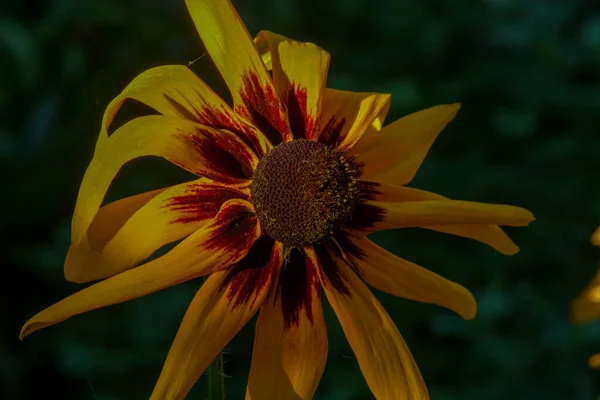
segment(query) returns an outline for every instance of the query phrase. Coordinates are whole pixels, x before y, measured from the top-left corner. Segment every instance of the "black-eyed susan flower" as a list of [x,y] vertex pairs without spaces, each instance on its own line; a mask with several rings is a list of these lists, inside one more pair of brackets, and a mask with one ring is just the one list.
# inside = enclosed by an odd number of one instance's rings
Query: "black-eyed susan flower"
[[[585,324],[591,322],[600,318],[600,270],[598,270],[592,280],[587,286],[573,301],[571,305],[571,316],[574,322],[581,324]],[[600,353],[597,353],[589,358],[588,362],[591,368],[600,368]],[[600,247],[600,227],[598,227],[591,238],[591,243],[595,246]]]
[[[427,399],[427,389],[405,342],[391,319],[364,283],[401,297],[442,305],[470,320],[477,310],[473,295],[463,287],[388,252],[366,238],[371,231],[409,227],[420,227],[478,240],[505,254],[515,254],[519,249],[497,225],[524,226],[533,220],[531,213],[518,207],[452,200],[436,194],[407,187],[439,132],[453,119],[460,105],[441,105],[418,112],[382,127],[391,100],[388,94],[349,92],[325,88],[330,54],[313,44],[294,41],[270,32],[260,32],[253,42],[230,2],[222,0],[186,0],[187,6],[207,51],[230,89],[234,105],[227,104],[185,66],[163,66],[140,74],[107,106],[93,159],[83,179],[72,223],[72,243],[65,262],[65,277],[78,283],[104,279],[37,314],[24,325],[21,336],[87,311],[132,299],[204,275],[210,275],[192,300],[173,343],[151,399],[183,399],[211,361],[257,311],[256,334],[246,399],[311,399],[324,370],[328,346],[322,308],[322,290],[335,311],[370,388],[377,399]],[[195,181],[125,198],[101,207],[107,189],[123,164],[142,156],[159,156],[199,176]],[[125,100],[134,98],[162,114],[138,117],[107,134],[115,115]],[[171,252],[150,261],[145,261],[158,247],[183,239]]]

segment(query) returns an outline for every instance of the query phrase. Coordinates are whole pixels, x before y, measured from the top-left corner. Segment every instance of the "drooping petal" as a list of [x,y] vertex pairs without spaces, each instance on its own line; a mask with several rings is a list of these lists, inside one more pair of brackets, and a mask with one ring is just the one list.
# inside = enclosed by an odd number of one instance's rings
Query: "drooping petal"
[[437,136],[454,117],[460,108],[460,104],[448,104],[432,107],[406,116],[385,127],[379,132],[371,132],[362,139],[352,151],[364,165],[364,179],[384,183],[403,185],[409,183],[416,173]]
[[[426,226],[424,228],[440,232],[447,233],[472,239],[485,243],[502,253],[506,255],[512,255],[517,253],[519,249],[503,230],[496,225],[467,224],[450,225]],[[449,200],[445,197],[431,192],[402,186],[399,186],[362,181],[359,184],[371,199],[383,202],[396,203],[433,200]]]
[[158,381],[150,399],[183,399],[210,363],[239,330],[248,322],[261,306],[276,282],[282,261],[283,246],[263,236],[258,240],[244,259],[226,271],[214,272],[203,285],[194,298],[186,313],[170,350]]
[[[381,230],[414,227],[427,227],[445,225],[466,225],[470,224],[518,226],[526,226],[535,219],[529,211],[519,207],[506,205],[500,205],[454,200],[428,200],[426,201],[415,201],[400,203],[389,203],[373,201],[369,201],[357,207],[356,216],[349,224],[349,228],[370,232]],[[366,218],[360,215],[365,214]]]
[[259,134],[250,126],[242,122],[225,101],[218,96],[215,92],[184,65],[167,65],[150,69],[137,76],[108,106],[103,117],[99,141],[105,141],[108,137],[108,130],[116,114],[127,99],[132,99],[148,105],[163,115],[178,117],[187,119],[216,128],[230,130],[235,133],[261,156],[264,149],[260,142]]
[[347,235],[339,237],[339,242],[346,255],[350,257],[349,262],[356,264],[361,276],[367,283],[376,288],[396,296],[418,301],[435,304],[451,309],[466,319],[474,319],[476,311],[476,303],[472,294],[464,287],[413,263],[396,256],[377,245],[365,237],[352,237]]
[[[254,40],[258,48],[267,47],[273,74],[274,85],[287,110],[290,126],[294,139],[302,138],[311,140],[315,138],[317,134],[321,112],[321,103],[322,93],[325,88],[330,58],[327,52],[314,44],[289,40],[282,36],[263,30]],[[266,52],[262,52],[264,61]]]
[[275,399],[288,400],[312,399],[324,370],[328,349],[326,329],[323,316],[320,294],[321,289],[316,270],[312,264],[305,262],[304,256],[300,251],[292,250],[281,272],[277,289],[273,296],[262,307],[258,318],[251,367],[246,395],[247,400]]
[[336,148],[340,151],[349,151],[360,141],[364,134],[379,136],[378,132],[382,127],[390,105],[391,95],[379,93],[363,93],[337,90],[327,88],[324,93],[323,98],[321,121],[317,140]]
[[259,55],[245,26],[229,0],[186,0],[187,6],[202,41],[208,53],[219,70],[231,92],[234,104],[234,110],[253,124],[268,138],[272,145],[276,145],[283,141],[291,141],[291,134],[287,121],[285,110],[275,91],[269,75]]
[[258,161],[253,152],[235,135],[227,131],[216,130],[181,118],[162,116],[147,116],[134,119],[120,128],[102,145],[98,144],[95,154],[85,174],[79,193],[72,224],[72,242],[76,244],[81,241],[95,216],[110,184],[122,166],[133,159],[145,156],[157,156],[162,157],[196,174],[221,182],[236,184],[248,183],[246,179],[252,172]]
[[[199,229],[203,225],[216,216],[223,203],[232,199],[249,199],[248,188],[234,188],[202,178],[195,181],[177,185],[161,191],[132,213],[126,219],[115,221],[115,225],[110,225],[109,219],[116,214],[113,209],[123,210],[127,208],[121,204],[133,202],[139,195],[117,201],[101,208],[89,228],[86,240],[72,246],[69,250],[65,263],[65,274],[70,281],[83,282],[109,277],[136,266],[162,246],[185,237]],[[107,231],[109,226],[113,232]]]
[[571,316],[574,322],[582,324],[591,322],[600,318],[600,270],[598,270],[592,280],[582,292],[572,301],[571,308]]
[[429,398],[427,390],[419,370],[406,344],[386,311],[360,279],[346,263],[313,252],[312,258],[320,263],[319,275],[328,300],[337,316],[369,387],[376,399],[383,400],[425,400]]
[[35,315],[23,327],[20,335],[21,339],[35,331],[85,312],[133,299],[209,273],[214,269],[235,263],[246,255],[253,243],[261,234],[251,203],[238,199],[226,202],[211,223],[204,226],[183,241],[172,250],[163,256],[88,287],[70,296]]

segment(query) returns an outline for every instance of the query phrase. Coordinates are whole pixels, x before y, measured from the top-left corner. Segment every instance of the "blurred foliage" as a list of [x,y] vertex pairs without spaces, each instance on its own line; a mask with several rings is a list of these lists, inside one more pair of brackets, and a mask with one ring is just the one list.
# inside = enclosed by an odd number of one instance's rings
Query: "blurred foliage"
[[[462,2],[447,0],[238,0],[236,4],[251,33],[267,28],[297,39],[313,41],[332,53],[329,86],[350,90],[390,92],[393,96],[389,120],[437,103],[461,101],[464,108],[437,141],[413,185],[457,198],[520,205],[532,210],[538,219],[530,228],[509,231],[523,250],[515,257],[504,257],[479,243],[415,229],[378,234],[375,239],[390,250],[471,288],[479,303],[478,317],[469,323],[443,309],[378,294],[410,346],[435,400],[502,399],[596,399],[600,388],[598,373],[587,369],[587,356],[600,349],[600,323],[578,328],[568,321],[568,303],[592,276],[600,256],[588,241],[600,218],[600,5],[594,0],[485,0]],[[0,242],[2,325],[0,336],[0,399],[37,399],[41,394],[62,399],[143,399],[149,396],[180,320],[199,283],[194,281],[138,300],[79,316],[33,335],[22,344],[16,339],[21,325],[34,313],[79,289],[62,278],[62,263],[69,244],[69,223],[80,181],[92,154],[104,107],[137,73],[160,64],[185,64],[204,53],[182,0],[85,0],[6,0],[0,3],[0,163],[3,179],[0,200]],[[326,309],[330,343],[327,367],[316,398],[338,400],[372,398],[333,312]],[[110,194],[113,199],[185,178],[163,163],[143,161],[126,168]],[[242,398],[247,380],[253,336],[252,323],[225,349],[228,398]],[[194,70],[223,93],[223,85],[207,56],[194,63]],[[205,382],[202,378],[189,398],[205,399]]]

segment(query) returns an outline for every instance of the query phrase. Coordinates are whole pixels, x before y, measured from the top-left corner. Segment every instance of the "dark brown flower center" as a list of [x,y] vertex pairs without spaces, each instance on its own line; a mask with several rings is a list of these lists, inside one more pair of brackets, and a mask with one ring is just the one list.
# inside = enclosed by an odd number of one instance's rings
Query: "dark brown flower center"
[[352,215],[358,198],[357,178],[361,175],[359,166],[344,154],[336,151],[328,146],[318,142],[299,139],[278,145],[260,161],[254,173],[252,182],[250,186],[252,198],[263,231],[273,238],[290,247],[305,247],[323,241],[337,232]]

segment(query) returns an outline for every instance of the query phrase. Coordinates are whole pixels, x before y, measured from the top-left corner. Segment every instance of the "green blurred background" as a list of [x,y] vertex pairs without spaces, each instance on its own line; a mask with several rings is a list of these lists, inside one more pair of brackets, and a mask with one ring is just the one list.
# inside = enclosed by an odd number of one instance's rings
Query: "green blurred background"
[[[508,258],[479,243],[415,229],[382,233],[374,238],[392,251],[471,288],[480,305],[476,320],[466,322],[445,309],[377,294],[403,333],[435,400],[597,399],[600,389],[600,374],[587,368],[587,357],[600,349],[600,323],[577,328],[568,319],[568,303],[591,278],[600,261],[600,251],[588,241],[600,218],[600,3],[590,0],[487,0],[458,2],[453,0],[242,0],[235,2],[252,35],[265,28],[319,44],[332,54],[329,86],[349,90],[390,92],[393,96],[388,122],[413,111],[439,103],[461,101],[464,107],[435,144],[413,185],[457,198],[520,205],[533,211],[538,220],[528,228],[508,231],[523,250]],[[185,64],[204,53],[183,1],[161,0],[5,0],[0,3],[0,164],[2,171],[0,206],[0,305],[0,398],[8,400],[45,397],[61,399],[148,399],[180,320],[200,282],[191,282],[133,301],[82,315],[18,341],[19,328],[31,315],[80,288],[63,280],[62,263],[69,244],[69,223],[81,179],[92,154],[104,107],[139,72],[161,64]],[[327,366],[316,399],[372,399],[355,359],[331,310],[326,308],[330,346]],[[162,161],[144,160],[126,167],[108,196],[116,198],[182,180],[186,177]],[[253,322],[225,348],[228,399],[243,397],[252,350]],[[224,86],[206,56],[192,68],[222,91]],[[189,398],[205,399],[206,383],[203,376]]]

